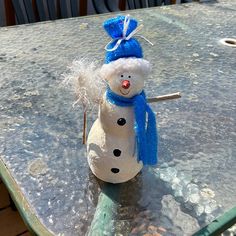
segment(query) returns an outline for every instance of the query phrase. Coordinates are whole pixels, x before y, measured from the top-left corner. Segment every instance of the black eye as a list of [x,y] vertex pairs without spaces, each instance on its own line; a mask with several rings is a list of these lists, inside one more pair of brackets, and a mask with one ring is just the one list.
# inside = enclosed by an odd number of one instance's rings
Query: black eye
[[131,78],[130,74],[128,77],[129,78]]
[[123,75],[120,76],[123,77]]

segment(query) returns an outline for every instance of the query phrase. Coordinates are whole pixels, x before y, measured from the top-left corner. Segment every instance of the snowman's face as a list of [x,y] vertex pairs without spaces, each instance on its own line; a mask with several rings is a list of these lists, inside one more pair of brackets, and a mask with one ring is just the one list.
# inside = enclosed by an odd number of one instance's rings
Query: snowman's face
[[127,72],[123,71],[125,72],[120,72],[116,74],[116,73],[112,75],[111,76],[108,80],[108,84],[111,90],[115,93],[121,96],[129,98],[140,93],[143,89],[144,85],[144,80],[143,75],[139,74],[136,72]]

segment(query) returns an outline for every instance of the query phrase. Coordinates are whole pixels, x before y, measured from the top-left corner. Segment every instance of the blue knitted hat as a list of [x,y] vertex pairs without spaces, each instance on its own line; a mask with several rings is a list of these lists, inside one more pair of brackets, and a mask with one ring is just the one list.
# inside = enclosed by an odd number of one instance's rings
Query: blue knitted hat
[[105,62],[107,64],[120,58],[126,58],[130,57],[143,58],[142,48],[141,47],[139,43],[135,38],[129,37],[130,34],[136,29],[138,24],[136,20],[132,18],[129,18],[129,16],[117,16],[117,17],[106,20],[103,25],[105,30],[112,39],[112,41],[108,43],[108,44],[105,49],[106,49]]

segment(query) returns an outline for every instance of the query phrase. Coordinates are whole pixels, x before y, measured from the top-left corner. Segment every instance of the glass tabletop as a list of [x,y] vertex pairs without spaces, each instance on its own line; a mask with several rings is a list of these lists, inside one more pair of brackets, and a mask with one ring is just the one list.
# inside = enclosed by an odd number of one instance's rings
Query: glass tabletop
[[[142,42],[144,57],[153,64],[152,76],[146,82],[145,89],[148,97],[181,91],[182,99],[156,103],[151,105],[157,116],[157,122],[159,133],[159,164],[151,169],[146,167],[134,179],[124,184],[110,185],[96,179],[90,171],[86,159],[86,147],[82,145],[83,112],[81,107],[72,107],[74,95],[61,85],[63,74],[74,59],[85,58],[103,63],[105,46],[109,40],[102,28],[102,22],[112,14],[68,19],[13,27],[0,28],[0,151],[1,175],[3,179],[11,179],[14,186],[7,186],[12,189],[12,194],[21,195],[17,204],[27,223],[36,231],[35,222],[31,220],[30,214],[35,216],[49,234],[60,235],[100,235],[93,232],[102,231],[102,235],[142,235],[146,234],[177,235],[190,235],[236,204],[235,166],[236,140],[235,77],[236,59],[236,49],[220,43],[221,38],[236,37],[235,22],[236,1],[221,1],[202,4],[194,3],[130,11],[130,15],[138,19],[144,26],[141,34],[153,42],[154,47]],[[88,114],[90,128],[97,115],[97,110]],[[106,221],[101,222],[101,214],[106,214]]]

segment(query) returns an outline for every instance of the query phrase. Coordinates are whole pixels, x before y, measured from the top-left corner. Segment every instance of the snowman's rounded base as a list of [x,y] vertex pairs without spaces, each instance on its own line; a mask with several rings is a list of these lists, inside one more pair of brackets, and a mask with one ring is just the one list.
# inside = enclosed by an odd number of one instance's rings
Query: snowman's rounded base
[[92,170],[95,170],[91,168],[91,165],[90,168],[93,174],[99,179],[105,182],[111,183],[113,184],[117,184],[126,182],[134,178],[140,171],[131,177],[131,176],[125,178],[125,177],[120,178],[122,177],[116,178],[118,179],[102,176],[99,174],[98,175]]
[[128,181],[133,178],[139,173],[142,168],[142,162],[138,162],[135,154],[134,153],[135,137],[124,137],[120,138],[114,135],[109,134],[104,131],[98,118],[93,125],[88,136],[87,146],[88,158],[88,163],[91,170],[94,175],[98,178],[106,182],[115,184],[124,182]]

